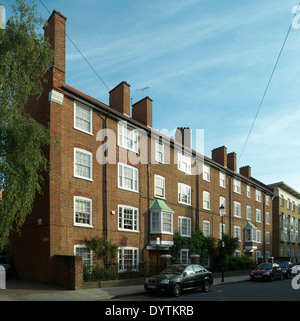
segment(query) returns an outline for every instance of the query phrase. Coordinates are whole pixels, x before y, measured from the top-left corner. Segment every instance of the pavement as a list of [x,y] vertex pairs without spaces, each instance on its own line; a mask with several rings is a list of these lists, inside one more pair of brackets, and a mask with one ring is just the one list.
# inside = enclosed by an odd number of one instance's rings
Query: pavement
[[[125,297],[145,293],[144,285],[124,286],[105,288],[98,288],[78,290],[68,290],[52,285],[47,285],[24,280],[16,280],[7,280],[6,285],[6,289],[0,289],[0,301],[99,301]],[[248,273],[247,275],[232,276],[224,277],[224,282],[221,282],[221,278],[214,278],[214,282],[213,286],[220,286],[224,284],[247,281],[251,279]]]

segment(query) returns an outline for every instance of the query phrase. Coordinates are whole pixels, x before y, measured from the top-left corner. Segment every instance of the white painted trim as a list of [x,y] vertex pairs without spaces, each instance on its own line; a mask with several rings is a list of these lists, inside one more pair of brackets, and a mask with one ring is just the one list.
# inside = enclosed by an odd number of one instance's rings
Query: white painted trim
[[49,92],[49,101],[51,101],[57,103],[61,105],[63,104],[64,94],[58,92],[53,89]]

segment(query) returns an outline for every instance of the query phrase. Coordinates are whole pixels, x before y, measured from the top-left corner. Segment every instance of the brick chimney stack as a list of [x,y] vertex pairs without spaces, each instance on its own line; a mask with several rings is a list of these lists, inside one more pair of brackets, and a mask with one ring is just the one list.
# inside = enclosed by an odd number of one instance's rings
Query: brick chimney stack
[[245,167],[241,167],[239,170],[241,175],[246,176],[244,177],[250,178],[251,176],[251,167],[249,166],[243,166]]
[[237,161],[236,156],[237,156],[235,152],[230,152],[232,153],[227,154],[227,167],[233,171],[236,172],[237,165]]
[[54,52],[53,66],[52,71],[53,87],[59,88],[65,84],[65,67],[66,39],[65,35],[66,29],[66,22],[67,18],[63,16],[60,12],[54,10],[48,20],[48,24],[45,28],[44,34],[49,40],[49,42]]
[[148,97],[143,98],[143,99],[132,105],[132,118],[140,122],[149,127],[152,127],[152,100]]
[[221,146],[221,147],[216,148],[213,150],[212,151],[212,160],[224,166],[225,167],[227,167],[227,148],[225,146]]
[[113,89],[109,92],[109,106],[117,109],[124,114],[130,117],[130,85],[124,81],[123,81]]
[[175,136],[175,140],[181,144],[182,145],[186,147],[191,148],[191,137],[190,128],[186,127],[179,127],[176,129]]

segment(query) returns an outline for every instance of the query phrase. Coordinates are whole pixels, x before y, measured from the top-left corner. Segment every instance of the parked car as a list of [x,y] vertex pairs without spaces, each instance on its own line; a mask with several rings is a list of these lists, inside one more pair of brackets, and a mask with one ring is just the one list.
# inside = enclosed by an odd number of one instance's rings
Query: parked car
[[267,280],[272,281],[276,279],[282,280],[283,276],[281,268],[277,263],[261,263],[251,272],[250,277],[252,281],[257,280]]
[[177,297],[181,294],[183,290],[198,288],[202,288],[202,291],[207,292],[210,290],[210,287],[213,283],[213,278],[212,273],[208,271],[200,265],[196,264],[175,264],[168,267],[162,271],[159,275],[155,275],[146,279],[144,286],[145,290],[150,292],[164,292],[169,293]]
[[291,278],[293,277],[292,270],[292,269],[294,265],[292,262],[287,262],[288,261],[284,262],[280,262],[278,263],[281,268],[283,277],[289,279],[287,278]]
[[300,274],[300,265],[294,265],[292,269],[291,273],[293,277]]
[[6,278],[9,278],[11,274],[11,267],[7,260],[6,256],[4,255],[0,255],[0,265],[4,267],[6,274]]

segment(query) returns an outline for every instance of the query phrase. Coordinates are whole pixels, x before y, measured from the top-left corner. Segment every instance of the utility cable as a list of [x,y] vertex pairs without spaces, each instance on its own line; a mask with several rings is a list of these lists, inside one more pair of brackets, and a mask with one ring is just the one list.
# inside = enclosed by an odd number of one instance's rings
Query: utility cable
[[270,77],[264,92],[260,104],[253,121],[249,132],[241,152],[239,156],[238,163],[239,163],[250,136],[256,120],[263,103],[268,90],[274,74],[278,64],[280,58],[284,48],[287,40],[294,21],[300,6],[300,1],[291,23],[283,43],[281,47],[280,51]]
[[[80,50],[76,44],[73,41],[67,33],[65,31],[65,34],[66,36],[79,53],[89,66],[96,75],[98,78],[107,89],[109,92],[110,90],[109,88],[104,81],[93,67],[88,60]],[[40,2],[49,14],[51,14],[51,13],[47,7],[45,5],[42,0],[39,0]]]

